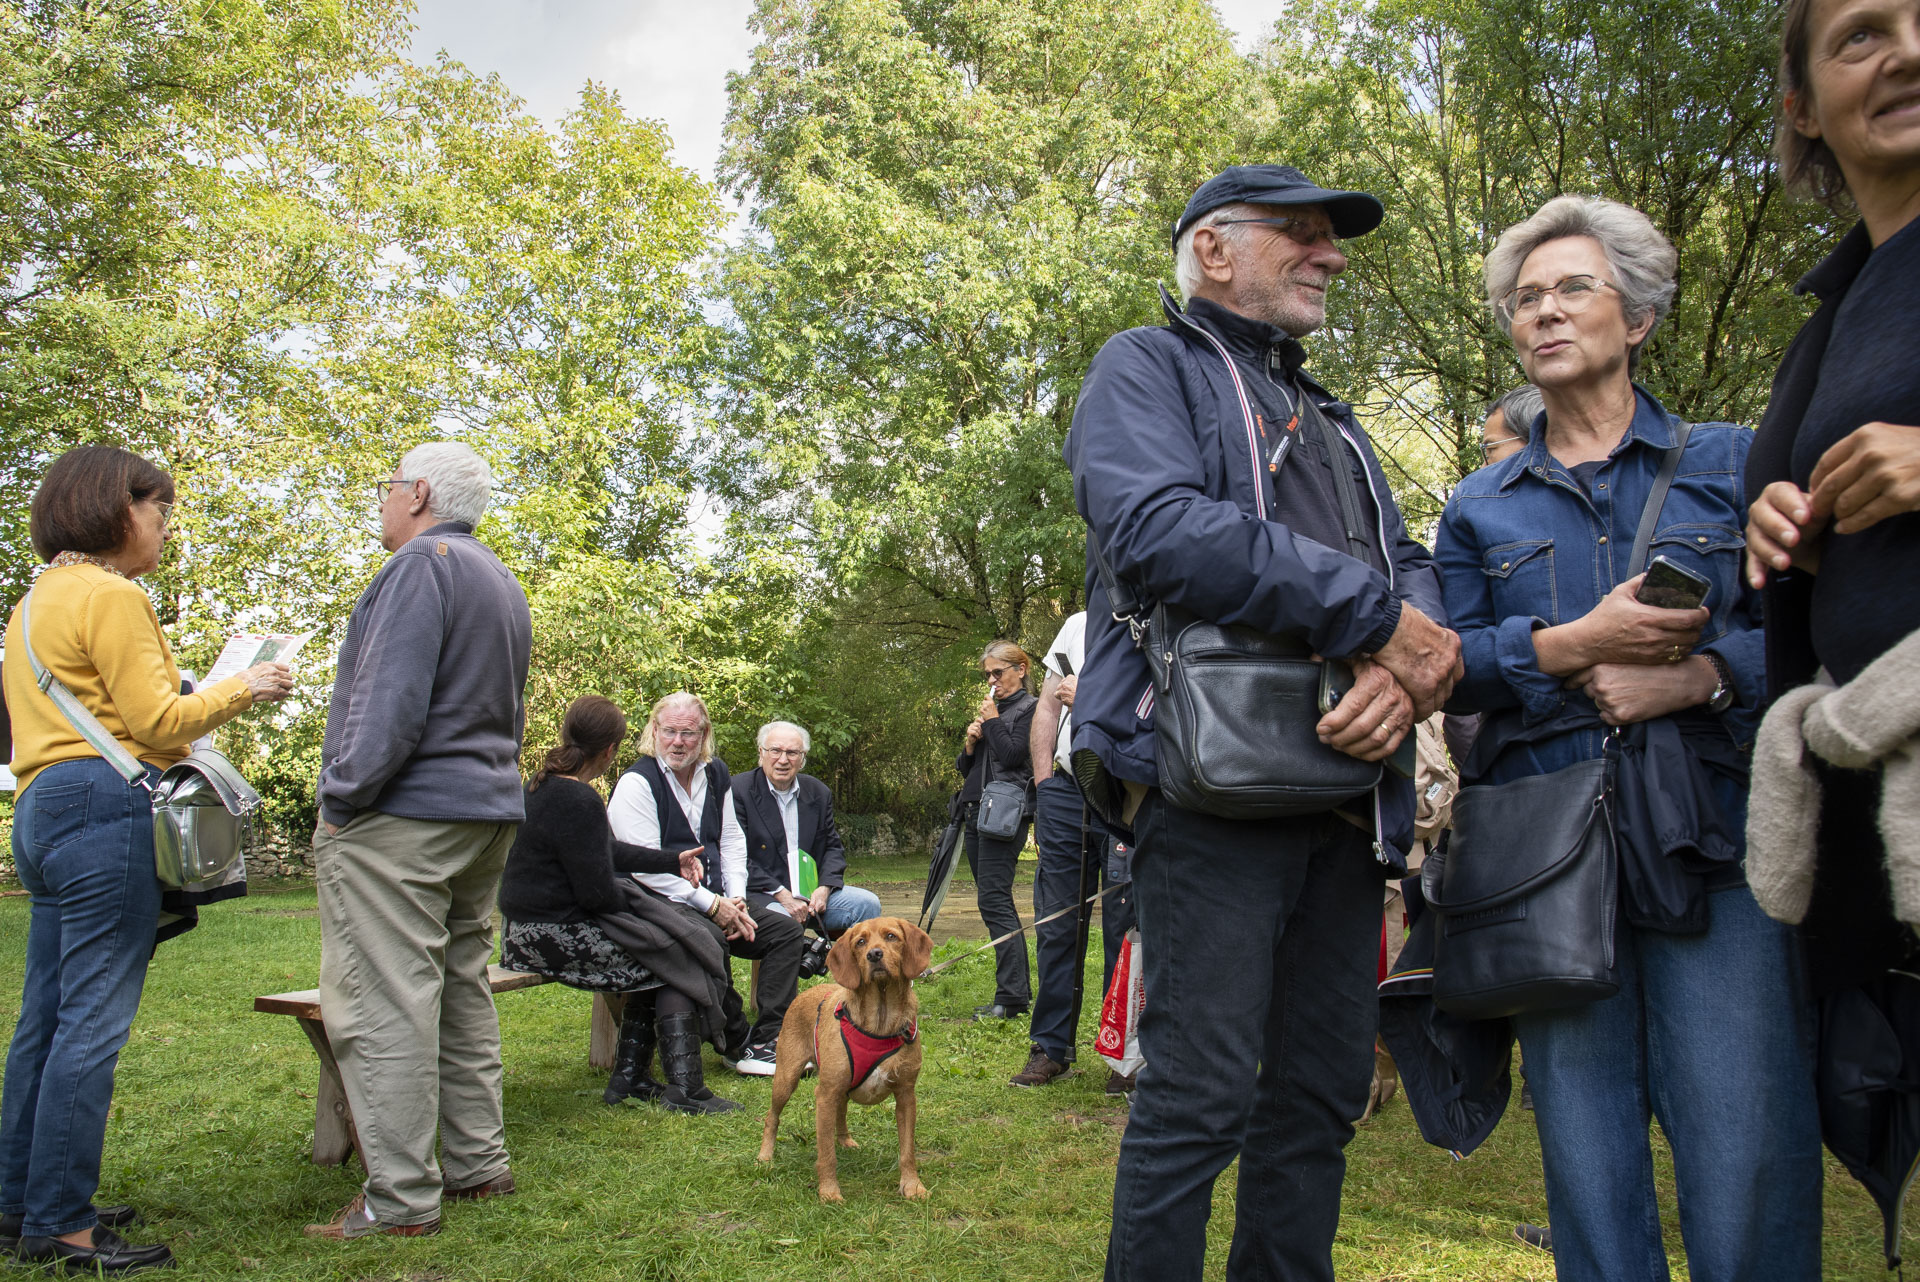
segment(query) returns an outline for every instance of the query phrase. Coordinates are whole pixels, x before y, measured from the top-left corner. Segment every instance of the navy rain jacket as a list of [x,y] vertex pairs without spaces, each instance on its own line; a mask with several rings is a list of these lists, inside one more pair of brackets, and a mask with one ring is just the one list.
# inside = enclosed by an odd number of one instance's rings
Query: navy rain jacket
[[[1439,573],[1427,549],[1408,536],[1377,459],[1349,409],[1302,373],[1295,380],[1321,407],[1361,465],[1377,522],[1375,547],[1389,549],[1387,572],[1296,532],[1274,516],[1294,506],[1274,488],[1314,475],[1293,460],[1270,476],[1266,429],[1286,404],[1272,371],[1297,370],[1303,349],[1281,330],[1210,306],[1184,314],[1162,293],[1169,324],[1123,331],[1101,347],[1083,384],[1064,454],[1074,477],[1076,505],[1115,573],[1150,599],[1176,603],[1214,621],[1303,636],[1320,654],[1346,659],[1377,650],[1391,635],[1403,600],[1445,625]],[[1114,778],[1157,787],[1151,675],[1125,624],[1116,621],[1089,554],[1086,656],[1074,708],[1074,753],[1091,752]],[[1388,865],[1401,865],[1413,838],[1413,784],[1390,771],[1377,791],[1376,828],[1392,850],[1379,852]]]

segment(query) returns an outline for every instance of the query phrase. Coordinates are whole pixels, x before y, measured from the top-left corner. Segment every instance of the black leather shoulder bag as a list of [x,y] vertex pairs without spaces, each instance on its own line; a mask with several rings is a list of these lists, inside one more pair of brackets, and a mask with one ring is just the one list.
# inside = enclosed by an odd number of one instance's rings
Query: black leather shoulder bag
[[[1468,1018],[1491,1018],[1581,1005],[1608,998],[1618,991],[1615,945],[1619,871],[1613,816],[1613,786],[1617,760],[1616,731],[1601,758],[1503,784],[1466,786],[1455,795],[1450,834],[1441,849],[1431,852],[1421,870],[1421,891],[1437,920],[1434,941],[1432,1000],[1444,1011]],[[1665,456],[1643,510],[1626,578],[1643,569],[1657,521],[1686,445],[1691,426],[1683,423]]]
[[[1383,775],[1380,763],[1362,761],[1321,743],[1314,730],[1320,718],[1354,682],[1344,661],[1317,659],[1303,638],[1210,621],[1175,603],[1146,601],[1116,576],[1094,537],[1087,543],[1116,621],[1124,622],[1147,660],[1155,695],[1154,724],[1159,785],[1166,801],[1182,808],[1233,819],[1268,819],[1326,812],[1377,787]],[[1353,537],[1359,515],[1344,458],[1336,454],[1334,469],[1344,521]],[[1303,409],[1318,415],[1310,397],[1302,395]]]

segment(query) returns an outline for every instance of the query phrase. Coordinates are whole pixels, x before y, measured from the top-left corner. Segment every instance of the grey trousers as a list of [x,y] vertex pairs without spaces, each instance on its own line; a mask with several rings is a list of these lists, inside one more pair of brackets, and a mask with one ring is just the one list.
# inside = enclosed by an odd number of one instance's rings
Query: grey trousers
[[[316,831],[314,855],[322,931],[320,990],[324,1021],[355,1121],[368,1213],[390,1226],[425,1223],[439,1215],[443,1185],[461,1187],[491,1179],[507,1170],[501,1099],[501,1050],[498,1022],[486,974],[497,886],[517,825],[420,821],[364,811],[336,836]],[[436,1126],[443,1157],[436,1163]]]

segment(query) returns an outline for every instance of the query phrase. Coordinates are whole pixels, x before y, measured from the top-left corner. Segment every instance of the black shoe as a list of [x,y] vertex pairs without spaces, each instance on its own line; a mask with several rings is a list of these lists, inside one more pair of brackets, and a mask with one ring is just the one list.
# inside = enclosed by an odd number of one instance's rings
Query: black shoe
[[[122,1229],[141,1223],[140,1213],[130,1205],[114,1205],[95,1208],[98,1223],[112,1229]],[[12,1254],[18,1249],[24,1225],[24,1216],[20,1214],[0,1215],[0,1254]]]
[[657,1042],[653,993],[631,993],[623,1011],[614,1069],[603,1095],[605,1103],[617,1105],[630,1097],[653,1103],[660,1098],[664,1087],[650,1075]]
[[734,1111],[740,1107],[738,1103],[716,1096],[705,1085],[701,1056],[702,1040],[699,1015],[693,1012],[683,1012],[661,1018],[658,1023],[659,1050],[666,1085],[658,1102],[672,1111],[694,1114],[710,1114]]
[[1023,1005],[1010,1005],[995,1002],[974,1007],[974,1020],[1005,1019],[1013,1019],[1027,1014],[1027,1007]]
[[1553,1250],[1550,1227],[1546,1227],[1523,1223],[1515,1228],[1513,1236],[1522,1243],[1542,1250],[1551,1254]]
[[104,1225],[96,1224],[91,1233],[92,1245],[85,1247],[75,1246],[55,1237],[21,1237],[16,1257],[23,1263],[53,1265],[63,1270],[116,1275],[151,1269],[174,1267],[175,1262],[169,1248],[162,1244],[135,1246]]

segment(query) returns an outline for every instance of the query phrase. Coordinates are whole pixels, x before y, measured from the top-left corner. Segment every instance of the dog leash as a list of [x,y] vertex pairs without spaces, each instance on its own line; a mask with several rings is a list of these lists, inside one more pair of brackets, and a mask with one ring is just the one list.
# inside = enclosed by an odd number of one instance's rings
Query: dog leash
[[[1021,926],[966,952],[945,961],[922,972],[918,979],[923,980],[930,979],[961,961],[995,947],[999,944],[1023,933],[1029,927]],[[1100,900],[1130,883],[1121,882],[1113,884],[1081,901],[1077,901],[1031,924],[1033,928],[1052,921]]]

